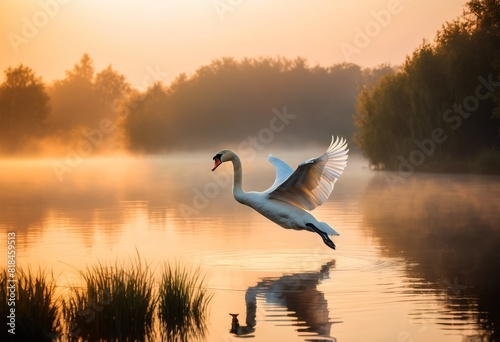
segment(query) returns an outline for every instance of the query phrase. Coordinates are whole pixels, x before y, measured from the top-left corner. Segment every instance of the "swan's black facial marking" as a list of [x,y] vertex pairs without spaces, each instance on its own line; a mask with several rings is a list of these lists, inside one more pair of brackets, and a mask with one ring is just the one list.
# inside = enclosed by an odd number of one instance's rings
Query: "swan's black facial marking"
[[212,171],[213,171],[222,163],[221,158],[222,158],[222,154],[218,154],[213,157],[214,163],[214,167],[213,165]]

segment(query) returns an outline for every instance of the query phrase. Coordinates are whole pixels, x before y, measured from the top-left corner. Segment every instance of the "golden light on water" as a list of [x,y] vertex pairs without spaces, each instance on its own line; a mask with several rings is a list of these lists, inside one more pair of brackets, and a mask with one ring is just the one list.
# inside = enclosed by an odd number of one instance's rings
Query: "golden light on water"
[[[1,213],[0,230],[5,231],[16,230],[18,267],[41,267],[52,271],[63,296],[71,286],[81,286],[80,272],[87,267],[102,264],[126,263],[135,258],[137,253],[157,271],[167,261],[200,267],[206,276],[208,287],[214,296],[209,325],[209,342],[229,338],[230,312],[239,313],[240,324],[245,325],[247,316],[256,322],[254,335],[260,340],[286,338],[294,342],[320,336],[364,340],[374,335],[384,339],[411,336],[417,340],[442,340],[457,341],[480,330],[474,318],[474,297],[453,292],[457,284],[472,289],[466,273],[454,279],[457,269],[472,262],[464,257],[459,265],[455,264],[452,249],[415,248],[428,241],[426,236],[439,226],[442,233],[453,229],[459,236],[483,228],[497,235],[494,219],[498,201],[494,180],[462,176],[447,177],[414,176],[411,182],[391,190],[367,166],[363,159],[352,157],[349,170],[337,184],[332,198],[314,213],[318,219],[327,221],[342,234],[334,239],[338,250],[329,250],[316,234],[283,229],[271,223],[250,209],[236,203],[232,197],[230,184],[220,187],[217,194],[206,192],[203,186],[213,181],[210,158],[198,159],[172,156],[144,158],[105,158],[87,159],[60,183],[50,166],[51,159],[2,163],[0,184],[5,191],[0,194]],[[271,166],[264,160],[247,170],[245,185],[247,189],[262,188],[272,182]],[[184,216],[181,204],[199,210],[196,214]],[[485,257],[494,243],[482,244]],[[248,300],[256,303],[256,311],[249,310]],[[209,202],[194,201],[196,196],[205,196]],[[466,213],[459,211],[460,206],[471,208]],[[487,206],[477,205],[480,199],[486,200]],[[0,263],[6,263],[6,255],[2,253]],[[432,221],[440,214],[445,220]],[[482,217],[482,226],[473,225]],[[483,266],[480,253],[476,261]],[[434,263],[427,261],[441,255]],[[443,321],[449,329],[441,330]],[[438,241],[447,236],[437,234]],[[462,248],[464,240],[456,240]]]

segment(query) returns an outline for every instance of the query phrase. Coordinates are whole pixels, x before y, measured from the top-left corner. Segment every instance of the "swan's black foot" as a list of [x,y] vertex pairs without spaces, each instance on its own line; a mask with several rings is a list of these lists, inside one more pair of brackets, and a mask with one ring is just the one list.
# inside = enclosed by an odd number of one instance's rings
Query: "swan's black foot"
[[336,248],[336,247],[333,241],[328,237],[324,238],[323,239],[324,243],[329,247],[335,250]]
[[333,242],[328,236],[328,234],[322,231],[316,227],[312,224],[311,223],[307,223],[306,226],[310,228],[315,232],[319,234],[323,240],[324,243],[329,247],[335,250],[336,248],[335,244]]

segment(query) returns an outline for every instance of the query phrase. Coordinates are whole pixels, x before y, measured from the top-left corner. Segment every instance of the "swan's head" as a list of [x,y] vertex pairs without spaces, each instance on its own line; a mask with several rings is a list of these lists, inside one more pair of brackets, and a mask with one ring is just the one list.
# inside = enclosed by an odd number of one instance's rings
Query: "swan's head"
[[235,158],[235,153],[229,150],[221,150],[213,157],[214,163],[212,170],[213,171],[221,164],[228,161],[233,160],[234,156]]

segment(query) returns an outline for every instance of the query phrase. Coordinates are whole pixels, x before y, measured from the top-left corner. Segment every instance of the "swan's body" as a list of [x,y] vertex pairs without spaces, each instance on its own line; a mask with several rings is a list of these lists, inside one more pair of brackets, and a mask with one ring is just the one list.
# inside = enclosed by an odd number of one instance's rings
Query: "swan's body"
[[330,196],[336,181],[343,172],[348,156],[347,144],[345,140],[332,138],[332,142],[326,152],[319,157],[308,160],[300,164],[295,171],[286,163],[275,157],[269,155],[269,160],[274,166],[276,170],[276,178],[274,184],[268,189],[262,192],[245,192],[242,187],[242,170],[240,158],[233,152],[229,150],[222,150],[213,157],[215,162],[212,172],[223,162],[232,161],[234,173],[233,196],[237,201],[251,207],[264,216],[282,227],[289,229],[306,230],[318,233],[322,238],[325,244],[334,249],[335,245],[328,237],[328,235],[340,235],[325,222],[318,222],[307,210],[311,210],[320,205]]

